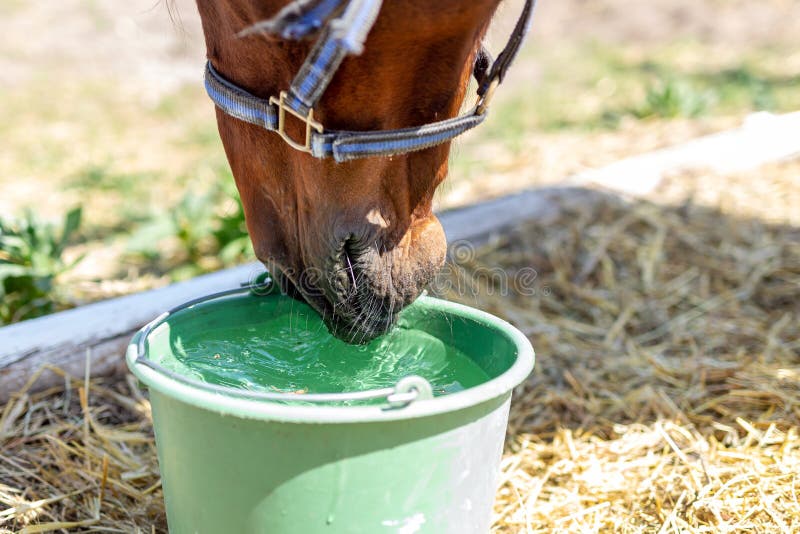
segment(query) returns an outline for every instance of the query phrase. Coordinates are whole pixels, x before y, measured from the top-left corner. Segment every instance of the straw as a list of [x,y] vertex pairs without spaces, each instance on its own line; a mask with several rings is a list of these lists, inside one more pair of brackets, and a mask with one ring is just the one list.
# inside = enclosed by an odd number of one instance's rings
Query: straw
[[[529,222],[499,237],[451,270],[454,288],[447,296],[507,318],[530,337],[537,351],[537,366],[532,378],[515,392],[495,509],[494,532],[800,532],[799,483],[800,449],[800,229],[779,222],[769,223],[688,203],[664,206],[601,195],[593,206],[565,205],[562,217],[545,223]],[[166,526],[148,402],[131,379],[74,379],[65,376],[64,386],[32,395],[27,385],[1,411],[0,528],[36,532],[75,530],[114,532],[165,532]],[[476,275],[498,266],[508,274],[508,292],[500,279]]]
[[[35,375],[52,371],[64,377],[66,385],[31,395],[26,393],[33,381],[7,403],[0,418],[2,445],[0,459],[0,530],[27,533],[63,531],[102,532],[166,532],[166,525],[148,403],[131,381],[119,378],[87,380],[69,377],[59,369],[45,367]],[[76,397],[69,392],[77,388],[80,394]]]
[[[459,268],[459,279],[468,292],[447,291],[447,296],[506,317],[530,337],[537,351],[537,367],[530,381],[518,390],[512,406],[507,447],[496,504],[495,532],[800,532],[800,504],[797,497],[800,451],[800,229],[786,224],[771,224],[686,201],[670,207],[600,195],[592,207],[566,207],[562,218],[541,224],[529,223],[494,240]],[[503,294],[502,282],[475,275],[499,266],[509,275],[510,294]],[[536,270],[535,282],[519,291],[519,274],[532,267]],[[776,218],[767,202],[759,206]]]

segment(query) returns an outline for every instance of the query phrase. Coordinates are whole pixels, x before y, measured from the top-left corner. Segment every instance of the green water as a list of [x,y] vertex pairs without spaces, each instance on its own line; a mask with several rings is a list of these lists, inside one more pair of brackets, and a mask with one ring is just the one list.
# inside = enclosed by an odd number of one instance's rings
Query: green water
[[451,393],[484,383],[490,379],[489,375],[470,358],[438,338],[401,322],[392,332],[364,346],[349,345],[330,335],[317,313],[305,305],[295,302],[288,306],[263,306],[249,310],[232,312],[225,320],[219,320],[219,313],[199,331],[196,327],[199,321],[193,318],[194,329],[172,327],[170,345],[175,359],[162,359],[161,363],[183,374],[214,384],[254,391],[297,393],[300,401],[303,393],[330,393],[349,392],[394,386],[400,378],[410,375],[420,375],[430,382],[436,396]]

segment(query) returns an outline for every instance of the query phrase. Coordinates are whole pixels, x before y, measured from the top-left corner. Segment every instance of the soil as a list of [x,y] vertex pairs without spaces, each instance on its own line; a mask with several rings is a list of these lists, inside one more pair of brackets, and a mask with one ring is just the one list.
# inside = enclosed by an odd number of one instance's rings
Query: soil
[[[170,90],[180,84],[199,80],[204,53],[199,17],[193,0],[97,0],[90,2],[79,0],[62,0],[58,2],[29,2],[10,0],[0,11],[0,85],[13,84],[28,80],[45,70],[68,76],[112,76],[140,82],[139,90],[150,93]],[[560,0],[539,2],[529,46],[557,45],[566,41],[600,41],[625,45],[642,45],[692,39],[736,49],[765,45],[794,45],[800,32],[800,4],[794,0],[765,0],[758,2],[739,0],[674,0],[654,2],[621,0]],[[491,40],[499,44],[516,19],[522,0],[512,0],[501,6]],[[127,88],[136,90],[132,82]]]

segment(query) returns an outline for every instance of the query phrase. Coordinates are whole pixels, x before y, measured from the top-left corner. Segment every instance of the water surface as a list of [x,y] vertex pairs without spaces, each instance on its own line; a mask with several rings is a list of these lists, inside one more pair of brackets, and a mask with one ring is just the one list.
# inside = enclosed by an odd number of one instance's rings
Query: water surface
[[305,304],[293,302],[288,306],[278,306],[252,311],[248,321],[238,321],[233,315],[229,321],[215,320],[200,332],[185,332],[174,328],[171,341],[175,360],[160,362],[176,371],[210,383],[253,391],[297,393],[300,400],[303,393],[333,393],[359,391],[394,386],[403,376],[420,375],[432,384],[435,396],[452,393],[489,381],[489,376],[468,356],[436,337],[401,321],[396,329],[366,345],[350,345],[330,335],[318,314]]

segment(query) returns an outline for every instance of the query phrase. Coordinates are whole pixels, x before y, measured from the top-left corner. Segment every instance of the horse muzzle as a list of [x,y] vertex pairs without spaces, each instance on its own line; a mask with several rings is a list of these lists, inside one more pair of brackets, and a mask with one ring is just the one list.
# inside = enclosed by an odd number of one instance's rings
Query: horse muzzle
[[284,291],[307,302],[319,312],[334,335],[350,343],[366,343],[390,330],[394,325],[401,310],[416,299],[431,281],[443,264],[446,252],[446,242],[443,229],[435,217],[431,216],[409,227],[404,236],[394,245],[388,245],[379,238],[365,239],[350,237],[338,243],[335,249],[328,254],[321,269],[307,269],[298,276],[279,276]]

